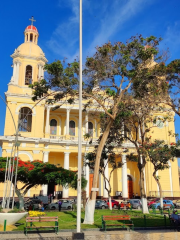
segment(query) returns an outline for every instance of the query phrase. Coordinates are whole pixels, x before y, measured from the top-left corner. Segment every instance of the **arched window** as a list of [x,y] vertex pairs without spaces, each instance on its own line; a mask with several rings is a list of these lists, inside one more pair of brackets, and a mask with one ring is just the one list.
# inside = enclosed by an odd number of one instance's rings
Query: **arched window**
[[93,123],[92,122],[88,122],[88,132],[90,136],[93,136]]
[[57,121],[54,119],[53,118],[50,122],[50,134],[52,135],[56,135],[57,133]]
[[24,107],[20,109],[19,126],[19,130],[25,132],[31,132],[32,120],[32,111],[31,109],[27,107]]
[[25,85],[28,85],[32,83],[32,66],[28,65],[26,66],[25,79]]
[[127,175],[127,179],[128,181],[132,181],[132,177],[129,175]]
[[75,136],[75,122],[74,121],[70,121],[69,124],[69,133],[71,136]]

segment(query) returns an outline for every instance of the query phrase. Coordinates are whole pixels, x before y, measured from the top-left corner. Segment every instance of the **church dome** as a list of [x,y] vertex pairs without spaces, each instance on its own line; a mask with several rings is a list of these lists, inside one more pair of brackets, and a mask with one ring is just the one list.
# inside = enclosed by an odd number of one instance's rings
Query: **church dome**
[[34,32],[38,33],[38,31],[36,27],[32,25],[30,25],[26,27],[25,32]]
[[17,52],[21,55],[24,56],[33,57],[37,57],[44,56],[44,54],[41,48],[36,44],[32,42],[26,42],[22,44],[17,48]]

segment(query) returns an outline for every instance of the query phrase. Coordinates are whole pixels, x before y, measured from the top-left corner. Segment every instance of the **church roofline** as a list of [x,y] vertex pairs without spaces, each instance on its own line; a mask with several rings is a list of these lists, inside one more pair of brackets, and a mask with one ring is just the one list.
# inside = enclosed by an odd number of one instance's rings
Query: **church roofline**
[[42,61],[45,63],[49,61],[45,58],[47,57],[42,56],[36,57],[25,55],[24,55],[17,53],[12,53],[14,54],[10,55],[13,59],[15,58],[19,58],[17,57],[24,59],[30,59]]

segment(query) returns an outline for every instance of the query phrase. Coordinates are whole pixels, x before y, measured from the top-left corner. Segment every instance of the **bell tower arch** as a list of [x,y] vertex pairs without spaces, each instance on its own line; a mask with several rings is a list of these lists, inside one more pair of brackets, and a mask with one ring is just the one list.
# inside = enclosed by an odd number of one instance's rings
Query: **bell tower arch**
[[30,20],[32,25],[28,25],[25,29],[24,34],[24,43],[19,46],[14,52],[11,56],[13,59],[13,75],[12,75],[10,83],[8,85],[8,92],[13,93],[22,94],[26,94],[31,95],[32,91],[29,87],[30,84],[38,81],[44,78],[44,65],[46,64],[47,60],[43,51],[42,50],[38,45],[38,43],[39,33],[37,29],[33,24],[36,21],[33,16]]

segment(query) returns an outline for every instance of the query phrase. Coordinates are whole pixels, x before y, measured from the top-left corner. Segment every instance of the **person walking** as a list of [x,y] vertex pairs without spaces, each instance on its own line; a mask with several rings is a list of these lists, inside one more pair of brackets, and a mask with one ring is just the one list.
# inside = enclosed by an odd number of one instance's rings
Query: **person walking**
[[59,213],[61,211],[61,207],[62,203],[60,199],[58,203],[59,209]]

